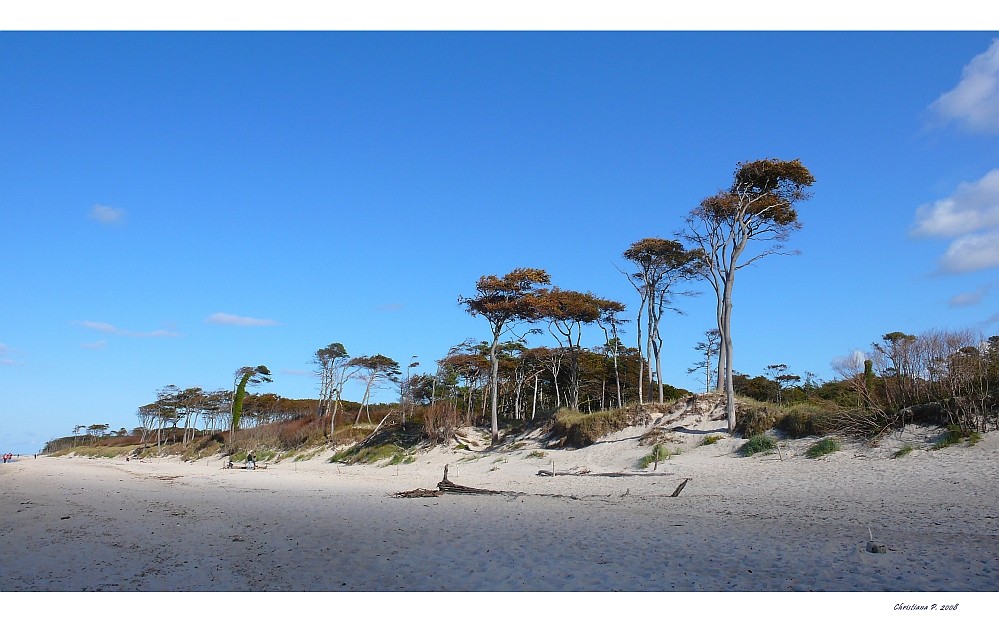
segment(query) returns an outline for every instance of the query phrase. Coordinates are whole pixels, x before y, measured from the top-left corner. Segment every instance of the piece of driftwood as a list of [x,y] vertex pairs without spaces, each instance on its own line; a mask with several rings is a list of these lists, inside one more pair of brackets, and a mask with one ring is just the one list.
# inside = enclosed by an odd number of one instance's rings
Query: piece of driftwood
[[[632,473],[618,472],[592,473],[586,469],[581,471],[561,471],[556,473],[557,476],[579,476],[602,477],[662,477],[672,475],[667,473],[643,472]],[[553,477],[552,471],[546,470],[539,470],[536,476]]]
[[680,493],[688,482],[690,481],[690,478],[686,478],[681,483],[670,496],[673,497],[678,497]]
[[437,484],[439,490],[443,493],[472,494],[505,494],[501,491],[496,491],[485,489],[481,489],[455,484],[448,479],[448,465],[445,465],[442,481]]
[[444,492],[440,490],[434,490],[419,488],[413,490],[395,493],[393,496],[399,498],[411,498],[434,497],[442,496]]

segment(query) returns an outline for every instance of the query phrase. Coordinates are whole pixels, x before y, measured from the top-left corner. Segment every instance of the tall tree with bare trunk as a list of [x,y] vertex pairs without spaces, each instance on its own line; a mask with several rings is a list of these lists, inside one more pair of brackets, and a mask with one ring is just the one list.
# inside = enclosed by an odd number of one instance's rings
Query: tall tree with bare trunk
[[811,197],[808,189],[815,181],[811,172],[798,160],[763,159],[738,164],[732,185],[726,190],[704,199],[686,218],[687,230],[680,235],[703,251],[702,276],[709,282],[716,295],[716,317],[720,336],[718,389],[725,392],[729,432],[733,432],[736,426],[733,380],[733,344],[731,330],[732,298],[735,276],[739,270],[766,256],[796,253],[784,250],[784,243],[792,232],[801,228],[795,205]]
[[498,413],[498,391],[499,363],[498,348],[501,336],[518,322],[532,320],[537,317],[538,309],[535,300],[540,291],[539,286],[550,284],[550,276],[545,270],[534,268],[516,268],[504,276],[487,275],[479,278],[476,284],[476,295],[472,297],[459,297],[459,301],[471,316],[484,316],[489,323],[493,338],[491,344],[489,354],[491,366],[491,422],[492,440],[494,444],[499,442]]
[[[692,294],[685,291],[676,291],[673,287],[681,282],[693,279],[699,274],[703,252],[699,249],[687,250],[680,241],[657,238],[646,238],[633,243],[622,255],[638,268],[637,272],[625,274],[640,296],[643,304],[639,308],[637,321],[641,324],[644,310],[647,342],[646,353],[649,359],[649,378],[652,379],[652,365],[655,364],[655,375],[658,387],[658,401],[661,405],[664,401],[662,369],[662,353],[663,339],[660,331],[664,312],[668,309],[679,311],[673,304],[673,297]],[[639,341],[639,351],[642,345]]]

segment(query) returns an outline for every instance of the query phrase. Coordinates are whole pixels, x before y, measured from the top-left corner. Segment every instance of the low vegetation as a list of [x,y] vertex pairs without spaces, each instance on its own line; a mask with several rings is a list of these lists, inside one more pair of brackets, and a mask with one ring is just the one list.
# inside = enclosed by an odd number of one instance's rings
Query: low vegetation
[[948,447],[965,443],[969,446],[973,446],[981,440],[981,434],[976,431],[963,429],[959,426],[953,424],[948,426],[946,430],[934,444],[934,449],[942,449]]
[[560,443],[568,447],[582,448],[593,444],[606,435],[633,425],[646,424],[652,419],[644,407],[629,407],[625,408],[586,413],[563,409],[556,414],[552,430],[553,436],[560,439]]
[[679,451],[672,451],[666,446],[661,444],[657,444],[653,446],[651,453],[643,457],[639,462],[640,468],[644,469],[653,464],[667,460],[673,455],[678,455]]
[[776,440],[772,437],[761,433],[750,437],[748,441],[740,447],[740,452],[746,457],[761,453],[766,454],[772,453],[776,448]]
[[841,447],[840,443],[836,440],[832,438],[826,438],[815,443],[808,448],[805,455],[809,458],[818,458],[838,451]]
[[706,446],[715,444],[724,437],[717,435],[708,435],[701,440],[700,446]]
[[332,463],[355,464],[373,464],[386,461],[386,465],[407,464],[415,461],[415,457],[408,451],[394,444],[363,446],[353,446],[336,453],[328,461]]
[[893,459],[897,459],[905,456],[909,454],[914,450],[913,446],[907,444],[895,452],[892,457]]

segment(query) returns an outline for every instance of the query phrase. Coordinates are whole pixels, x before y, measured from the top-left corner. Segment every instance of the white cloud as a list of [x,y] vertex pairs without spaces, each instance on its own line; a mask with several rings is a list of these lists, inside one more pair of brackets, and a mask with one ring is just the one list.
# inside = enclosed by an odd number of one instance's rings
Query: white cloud
[[0,365],[5,366],[10,366],[15,364],[15,362],[13,359],[5,358],[0,358]]
[[91,350],[100,350],[105,348],[107,344],[107,340],[100,340],[95,342],[89,343],[85,343],[81,344],[81,348]]
[[[939,262],[942,272],[959,273],[986,269],[999,266],[999,169],[993,169],[977,181],[961,183],[952,195],[932,204],[919,207],[916,213],[916,222],[911,231],[913,235],[953,238],[949,248]],[[958,301],[952,305],[969,304]]]
[[93,207],[89,213],[90,218],[104,224],[113,224],[120,223],[123,219],[125,214],[124,210],[98,204]]
[[961,80],[955,88],[939,97],[930,107],[938,116],[947,121],[953,120],[963,124],[969,130],[977,132],[999,132],[999,39],[995,39],[988,50],[972,59],[968,65],[963,68]]
[[179,333],[162,329],[150,331],[136,331],[120,328],[108,323],[91,321],[76,321],[75,324],[91,330],[105,334],[132,337],[178,337]]
[[988,228],[999,227],[999,169],[993,169],[976,182],[962,182],[951,196],[937,201],[931,205],[923,205],[917,209],[916,218],[917,222],[913,229],[913,235],[952,237]]
[[206,319],[206,322],[212,324],[237,326],[248,327],[273,326],[278,324],[276,321],[268,319],[261,319],[241,316],[219,312],[213,314]]
[[945,272],[958,273],[969,272],[991,268],[999,267],[999,229],[980,234],[972,234],[960,237],[952,243],[940,261],[941,267]]

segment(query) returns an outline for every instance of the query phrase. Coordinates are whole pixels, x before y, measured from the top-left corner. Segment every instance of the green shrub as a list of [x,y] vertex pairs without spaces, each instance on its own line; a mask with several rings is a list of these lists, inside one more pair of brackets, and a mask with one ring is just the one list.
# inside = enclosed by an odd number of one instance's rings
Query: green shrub
[[704,446],[708,445],[712,445],[716,443],[724,437],[717,435],[708,435],[701,441],[700,445]]
[[892,457],[895,459],[897,459],[905,456],[912,452],[913,448],[912,446],[907,444],[894,453]]
[[524,458],[544,458],[546,455],[544,451],[534,450],[527,454]]
[[746,456],[750,456],[759,453],[769,454],[773,452],[776,447],[776,441],[771,437],[764,434],[758,434],[751,437],[746,443],[741,446],[740,451]]
[[839,450],[840,446],[839,442],[831,438],[827,438],[814,443],[806,452],[806,456],[809,458],[816,458],[833,453]]
[[736,426],[735,431],[745,438],[749,438],[763,434],[773,428],[781,413],[777,406],[748,398],[740,398],[736,405]]

